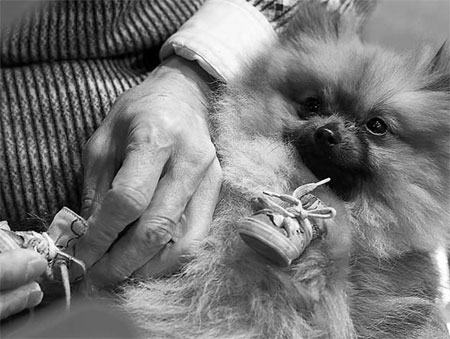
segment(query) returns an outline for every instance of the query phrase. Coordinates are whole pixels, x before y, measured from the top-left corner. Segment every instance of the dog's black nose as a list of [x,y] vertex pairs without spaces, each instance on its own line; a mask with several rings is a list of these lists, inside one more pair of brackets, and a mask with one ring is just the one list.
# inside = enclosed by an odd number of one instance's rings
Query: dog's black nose
[[332,126],[325,125],[320,127],[316,130],[314,135],[315,141],[319,146],[328,148],[336,145],[340,143],[341,142],[341,138],[340,134],[337,130],[337,129]]

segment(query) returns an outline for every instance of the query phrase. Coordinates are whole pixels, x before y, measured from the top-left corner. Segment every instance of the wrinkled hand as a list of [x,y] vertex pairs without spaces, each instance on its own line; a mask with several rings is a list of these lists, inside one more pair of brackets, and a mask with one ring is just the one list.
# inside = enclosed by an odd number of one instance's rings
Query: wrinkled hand
[[43,294],[38,283],[34,281],[45,272],[47,265],[46,260],[39,254],[31,250],[20,249],[0,253],[0,319],[3,319],[11,315],[19,312],[25,309],[37,306],[42,300]]
[[196,64],[174,57],[158,68],[141,84],[131,89],[118,98],[105,120],[89,141],[84,155],[85,175],[82,215],[88,218],[89,230],[76,246],[76,255],[90,267],[90,276],[96,285],[105,285],[115,283],[123,280],[135,272],[147,276],[161,275],[175,270],[184,259],[195,252],[196,247],[208,232],[215,206],[217,202],[221,183],[221,171],[209,133],[206,120],[207,108],[207,95],[210,90],[205,81],[205,76]]

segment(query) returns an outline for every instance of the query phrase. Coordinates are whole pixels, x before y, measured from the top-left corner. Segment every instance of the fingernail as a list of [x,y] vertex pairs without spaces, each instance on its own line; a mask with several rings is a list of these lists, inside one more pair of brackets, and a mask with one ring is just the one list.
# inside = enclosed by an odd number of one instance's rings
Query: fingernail
[[39,277],[46,269],[47,264],[45,260],[41,257],[33,259],[27,263],[26,277],[26,281],[30,281],[35,279]]
[[27,307],[28,308],[36,306],[41,302],[43,297],[43,293],[40,288],[39,284],[35,283],[32,286],[28,296]]

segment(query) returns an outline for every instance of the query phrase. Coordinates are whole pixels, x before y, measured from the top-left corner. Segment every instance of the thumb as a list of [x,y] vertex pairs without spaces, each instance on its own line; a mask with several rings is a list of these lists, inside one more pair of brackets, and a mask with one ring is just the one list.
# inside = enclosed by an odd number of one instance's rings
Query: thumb
[[22,249],[16,249],[0,253],[0,289],[3,290],[13,289],[33,280],[36,279],[45,272],[47,265],[47,261],[40,255],[32,250]]

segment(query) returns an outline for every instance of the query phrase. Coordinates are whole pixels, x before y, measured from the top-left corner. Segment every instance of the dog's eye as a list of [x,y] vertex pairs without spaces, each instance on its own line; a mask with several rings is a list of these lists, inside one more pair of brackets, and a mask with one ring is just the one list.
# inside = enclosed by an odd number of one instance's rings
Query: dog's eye
[[387,132],[387,124],[380,118],[372,118],[366,123],[366,127],[369,132],[373,134],[378,136],[385,135]]
[[304,104],[304,105],[306,109],[309,113],[316,113],[320,111],[321,109],[321,102],[319,98],[315,97],[309,97],[305,99]]

